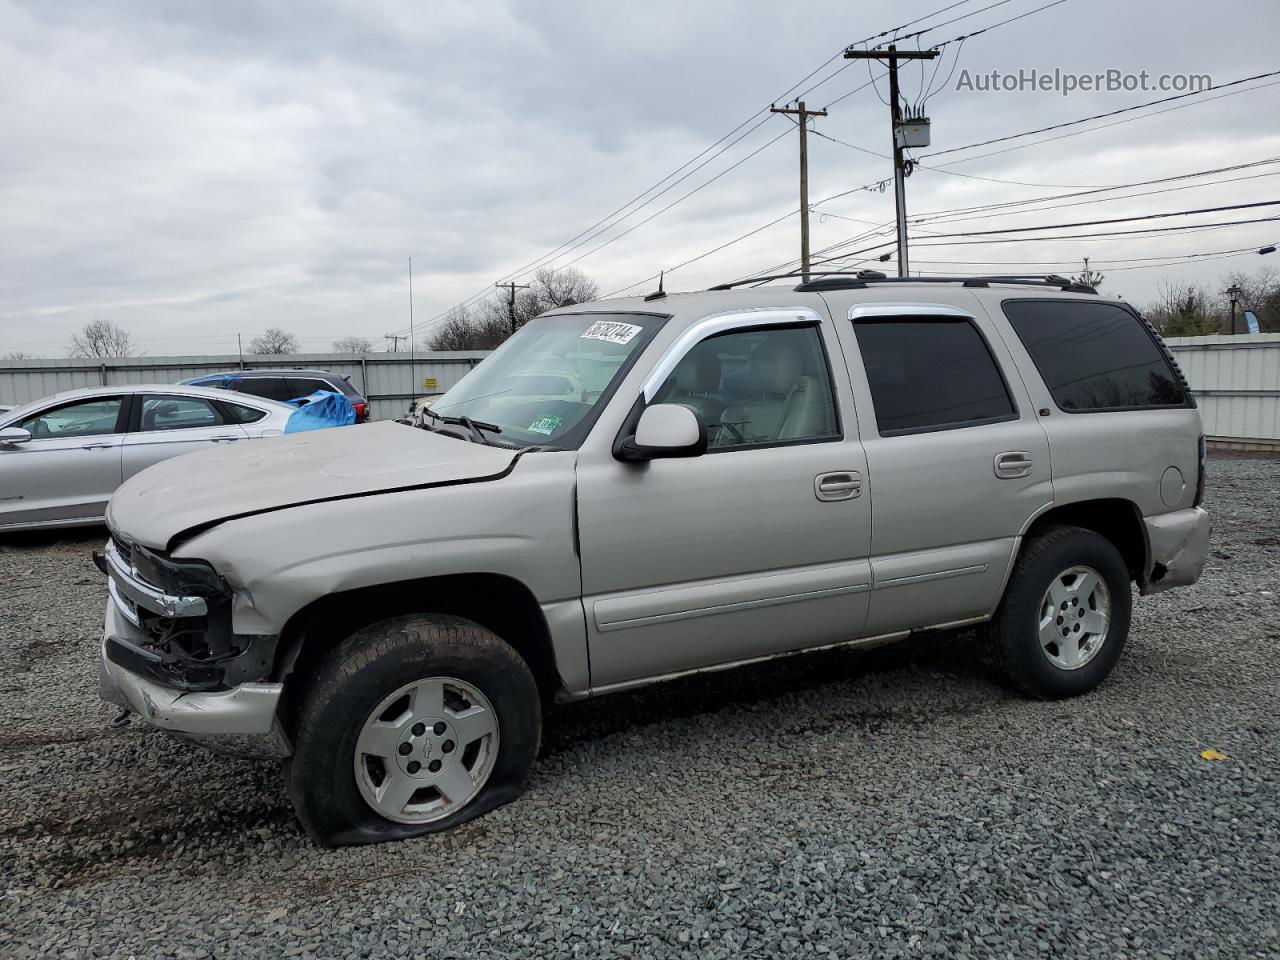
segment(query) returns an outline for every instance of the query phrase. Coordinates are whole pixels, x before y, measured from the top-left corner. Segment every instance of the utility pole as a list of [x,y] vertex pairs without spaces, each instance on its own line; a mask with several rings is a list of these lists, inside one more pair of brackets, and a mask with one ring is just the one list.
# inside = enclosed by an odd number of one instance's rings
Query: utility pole
[[242,371],[244,368],[244,362],[241,334],[237,333],[237,339],[239,359],[239,367]]
[[796,108],[779,108],[771,105],[769,112],[797,116],[799,133],[800,183],[801,249],[802,280],[807,283],[810,278],[809,209],[808,196],[807,131],[807,121],[810,116],[828,116],[826,109],[812,111],[808,111],[803,100],[798,100]]
[[889,71],[895,193],[896,204],[898,273],[900,277],[909,277],[907,225],[905,194],[905,173],[903,139],[900,132],[903,120],[900,105],[898,66],[900,60],[928,60],[936,58],[940,52],[936,50],[913,50],[898,51],[895,44],[890,44],[887,49],[860,50],[846,49],[844,59],[874,59],[887,63]]
[[516,332],[517,326],[515,310],[515,291],[518,289],[529,289],[531,285],[523,285],[512,282],[506,283],[494,283],[495,288],[509,288],[509,294],[508,304],[512,335]]
[[398,343],[402,340],[408,339],[408,337],[404,335],[384,335],[384,339],[392,341],[392,352],[398,352]]

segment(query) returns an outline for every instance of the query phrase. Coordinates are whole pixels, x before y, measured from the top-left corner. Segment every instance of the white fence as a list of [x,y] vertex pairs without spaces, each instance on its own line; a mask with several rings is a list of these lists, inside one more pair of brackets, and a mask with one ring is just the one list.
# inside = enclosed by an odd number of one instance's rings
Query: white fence
[[[255,356],[244,359],[243,368],[301,367],[322,369],[348,377],[371,403],[371,417],[385,420],[401,415],[407,408],[411,397],[444,392],[486,356],[487,352],[436,352],[418,354],[411,358],[408,353],[372,354],[304,354],[284,356]],[[16,405],[74,388],[118,384],[173,383],[204,375],[242,368],[238,355],[223,356],[155,357],[104,359],[0,360],[0,405]]]
[[1188,380],[1201,411],[1206,435],[1212,441],[1247,447],[1280,449],[1280,333],[1250,335],[1167,338],[1166,342]]

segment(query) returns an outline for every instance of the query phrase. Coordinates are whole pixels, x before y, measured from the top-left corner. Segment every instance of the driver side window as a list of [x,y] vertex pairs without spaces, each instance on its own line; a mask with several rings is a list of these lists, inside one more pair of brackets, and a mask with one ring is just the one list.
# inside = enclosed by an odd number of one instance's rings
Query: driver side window
[[818,330],[811,326],[792,327],[756,327],[722,333],[697,343],[681,360],[656,395],[657,402],[682,404],[692,409],[707,428],[709,450],[833,439],[839,436],[832,387]]

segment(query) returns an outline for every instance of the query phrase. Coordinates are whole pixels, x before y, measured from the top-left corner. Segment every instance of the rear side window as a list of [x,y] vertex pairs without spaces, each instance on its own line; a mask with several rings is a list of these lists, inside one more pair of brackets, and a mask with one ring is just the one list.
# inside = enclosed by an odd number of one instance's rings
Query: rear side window
[[240,377],[231,383],[230,389],[252,395],[280,401],[286,401],[293,395],[288,392],[283,378],[277,377]]
[[1186,406],[1187,399],[1183,386],[1155,339],[1136,315],[1114,304],[1053,300],[1004,301],[1002,308],[1032,358],[1059,408],[1070,413],[1138,408]]
[[205,398],[193,397],[153,395],[143,397],[140,418],[140,430],[145,432],[167,430],[191,429],[223,425],[224,420],[217,408]]
[[223,401],[221,404],[227,412],[233,423],[250,423],[258,421],[267,415],[265,411],[241,405]]
[[879,431],[882,436],[950,429],[1015,419],[1017,415],[1004,381],[984,339],[970,321],[960,319],[926,320],[868,319],[854,322],[855,332],[869,382]]
[[317,391],[342,392],[337,386],[321,379],[286,377],[285,383],[288,394],[287,399],[295,399],[305,397]]

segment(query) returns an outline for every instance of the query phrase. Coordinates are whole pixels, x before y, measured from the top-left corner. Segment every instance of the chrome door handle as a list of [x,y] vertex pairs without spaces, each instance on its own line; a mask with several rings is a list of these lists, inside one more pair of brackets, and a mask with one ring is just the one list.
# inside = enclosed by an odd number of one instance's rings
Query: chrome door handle
[[88,444],[82,445],[82,449],[87,450],[110,449],[114,444],[106,443],[98,443],[96,444]]
[[860,496],[862,484],[862,478],[858,472],[834,472],[819,475],[815,478],[814,485],[815,495],[818,500],[826,502],[848,500]]
[[1030,454],[1024,451],[1012,451],[997,454],[994,459],[994,472],[997,477],[1003,479],[1015,479],[1030,476],[1033,464]]
[[242,438],[231,436],[219,436],[210,438],[211,442],[217,443],[224,442],[234,442]]

